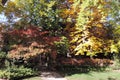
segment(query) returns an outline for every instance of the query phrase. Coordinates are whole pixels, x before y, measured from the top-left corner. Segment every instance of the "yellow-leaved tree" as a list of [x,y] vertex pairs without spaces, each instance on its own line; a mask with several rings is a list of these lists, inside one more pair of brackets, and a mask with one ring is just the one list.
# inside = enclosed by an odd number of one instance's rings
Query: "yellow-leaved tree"
[[63,8],[63,12],[61,13],[61,17],[64,19],[66,19],[66,26],[65,31],[68,31],[68,34],[70,38],[70,46],[71,44],[70,50],[76,55],[81,55],[94,56],[98,53],[106,53],[104,54],[116,52],[117,54],[118,50],[117,48],[114,44],[114,42],[111,29],[109,28],[111,27],[107,22],[107,18],[110,12],[111,12],[111,8],[112,6],[110,5],[112,1],[110,0],[68,0],[66,4],[64,2],[64,5],[68,6],[65,8]]

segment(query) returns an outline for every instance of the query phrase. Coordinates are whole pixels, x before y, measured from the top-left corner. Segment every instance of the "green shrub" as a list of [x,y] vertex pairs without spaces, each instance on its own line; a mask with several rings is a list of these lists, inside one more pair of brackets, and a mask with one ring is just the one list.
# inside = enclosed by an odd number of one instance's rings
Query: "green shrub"
[[114,54],[113,56],[114,60],[113,58],[113,63],[110,67],[110,69],[115,70],[119,70],[120,68],[120,54]]
[[18,80],[24,77],[28,77],[36,75],[37,73],[36,74],[34,70],[33,72],[33,70],[29,68],[20,67],[18,68],[9,68],[5,70],[0,70],[0,78],[4,79],[15,80],[17,79]]
[[68,53],[69,49],[69,45],[68,40],[67,38],[63,36],[62,38],[61,36],[61,39],[58,43],[57,41],[55,42],[54,43],[56,47],[57,51],[57,54],[64,54],[64,55]]
[[5,52],[0,51],[0,68],[4,67],[5,66],[6,54]]
[[113,70],[119,70],[120,68],[120,41],[117,37],[116,40],[117,38],[116,42],[115,47],[118,48],[118,53],[113,53],[113,64],[109,67]]
[[0,52],[0,59],[6,58],[6,53],[1,51]]

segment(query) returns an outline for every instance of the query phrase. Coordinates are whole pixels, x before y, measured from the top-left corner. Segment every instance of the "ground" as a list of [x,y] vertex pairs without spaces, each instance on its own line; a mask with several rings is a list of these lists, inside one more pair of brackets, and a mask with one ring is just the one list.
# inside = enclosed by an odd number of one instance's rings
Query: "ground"
[[92,72],[94,71],[87,73],[83,73],[70,75],[65,77],[67,80],[120,80],[120,71],[110,71],[96,72]]
[[55,72],[51,71],[53,72],[46,71],[48,72],[42,72],[41,75],[40,75],[42,80],[67,80],[66,77],[65,79],[63,75],[62,77],[59,73]]
[[35,77],[24,79],[22,80],[67,80],[65,77],[61,76],[58,72],[54,71],[42,71],[40,75],[41,76]]
[[68,75],[66,75],[62,76],[62,74],[58,72],[54,71],[45,71],[41,72],[41,75],[37,77],[35,77],[24,79],[22,80],[120,80],[120,76],[119,78],[120,74],[120,70],[114,70],[112,71],[105,71],[99,72],[95,71],[91,71],[87,73],[76,73]]

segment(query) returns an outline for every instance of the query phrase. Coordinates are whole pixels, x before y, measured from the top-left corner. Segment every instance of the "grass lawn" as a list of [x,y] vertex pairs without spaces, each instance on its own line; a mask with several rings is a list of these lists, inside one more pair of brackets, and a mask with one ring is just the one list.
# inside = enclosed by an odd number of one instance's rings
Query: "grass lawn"
[[93,72],[83,73],[68,75],[66,76],[67,80],[120,80],[120,72],[115,71],[111,71],[107,72],[108,71],[104,72]]
[[40,77],[30,77],[32,78],[21,79],[24,80],[41,80]]

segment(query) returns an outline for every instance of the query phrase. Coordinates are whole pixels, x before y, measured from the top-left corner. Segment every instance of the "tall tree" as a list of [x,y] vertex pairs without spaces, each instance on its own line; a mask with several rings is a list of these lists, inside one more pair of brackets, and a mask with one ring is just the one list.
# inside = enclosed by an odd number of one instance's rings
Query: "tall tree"
[[[113,37],[109,28],[110,26],[107,25],[107,18],[110,12],[111,12],[111,7],[113,7],[109,4],[112,4],[112,1],[106,0],[108,1],[101,0],[97,0],[93,1],[89,0],[68,0],[66,4],[67,6],[64,10],[62,15],[61,13],[61,15],[65,20],[66,18],[66,29],[69,33],[71,48],[71,50],[74,54],[79,55],[85,55],[93,56],[97,54],[98,53],[108,53],[117,52],[118,50],[116,46],[114,45],[114,41],[112,37]],[[65,16],[64,14],[65,12],[66,14]]]
[[54,30],[54,31],[62,28],[60,25],[61,20],[60,19],[59,14],[58,16],[59,11],[58,7],[57,9],[58,3],[59,0],[15,0],[10,2],[14,2],[15,6],[20,12],[21,9],[22,14],[20,14],[21,18],[21,21],[27,23],[34,25],[40,26],[44,29],[49,30]]

